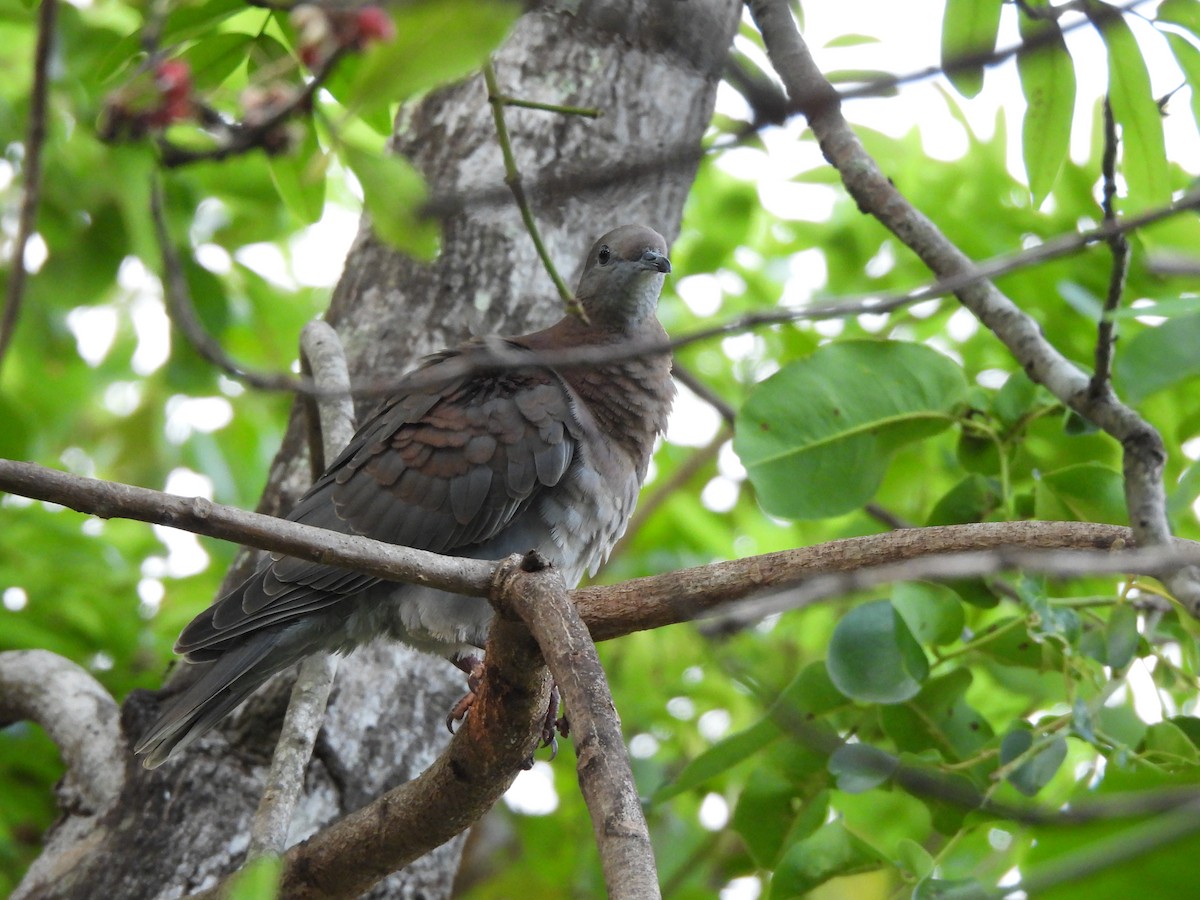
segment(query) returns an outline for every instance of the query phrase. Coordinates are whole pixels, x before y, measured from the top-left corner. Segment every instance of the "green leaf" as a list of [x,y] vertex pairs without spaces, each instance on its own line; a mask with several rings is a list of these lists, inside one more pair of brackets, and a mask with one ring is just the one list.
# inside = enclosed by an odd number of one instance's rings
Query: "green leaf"
[[1167,33],[1166,37],[1178,64],[1182,70],[1191,89],[1191,108],[1194,121],[1200,128],[1200,50],[1180,35]]
[[830,757],[828,764],[829,771],[836,777],[838,789],[851,793],[861,793],[872,789],[886,782],[895,772],[899,765],[899,760],[894,756],[872,746],[859,743],[847,743],[838,748]]
[[312,123],[308,120],[296,124],[303,128],[303,138],[299,145],[288,153],[268,156],[267,162],[273,184],[290,212],[302,223],[309,224],[319,220],[324,210],[326,186],[327,159],[320,149]]
[[1106,627],[1106,655],[1105,664],[1114,669],[1121,669],[1128,665],[1134,657],[1138,646],[1139,636],[1137,626],[1138,614],[1130,603],[1121,603],[1114,607],[1109,617]]
[[928,674],[928,661],[905,622],[888,601],[880,600],[852,608],[836,625],[830,643],[826,665],[833,684],[846,696],[858,701],[885,704],[902,702],[916,695]]
[[[1062,664],[1061,647],[1052,642],[1035,640],[1023,623],[1018,624],[1016,617],[1007,617],[997,621],[984,630],[977,640],[981,641],[980,652],[1006,666],[1015,666],[1043,671],[1060,669]],[[991,634],[998,632],[999,636],[992,639]]]
[[362,184],[365,207],[370,216],[372,226],[378,236],[389,244],[419,259],[430,260],[436,255],[438,243],[438,229],[435,221],[421,216],[420,211],[426,197],[426,186],[419,173],[403,157],[361,149],[350,144],[342,144],[341,155]]
[[1200,764],[1200,752],[1181,728],[1168,720],[1149,725],[1143,740],[1142,751],[1151,756],[1154,764],[1172,766]]
[[1115,524],[1127,524],[1123,479],[1120,473],[1098,463],[1081,463],[1043,475],[1035,485],[1035,514],[1038,519],[1104,522]]
[[909,838],[903,838],[897,844],[897,858],[896,863],[899,868],[917,878],[924,879],[930,875],[935,867],[935,863],[931,854],[920,844]]
[[1192,32],[1196,37],[1200,37],[1200,0],[1165,0],[1159,6],[1155,13],[1156,20],[1176,24]]
[[232,879],[228,892],[229,900],[273,900],[277,897],[283,862],[280,857],[270,856],[261,856],[246,864]]
[[398,6],[393,13],[397,34],[393,40],[374,45],[364,55],[349,93],[347,104],[352,111],[360,114],[402,101],[436,86],[462,77],[479,68],[489,54],[498,47],[521,11],[520,4],[501,0],[425,0]]
[[1136,307],[1123,307],[1106,313],[1106,317],[1113,320],[1134,320],[1140,318],[1151,317],[1175,318],[1200,313],[1200,298],[1184,296],[1161,300],[1148,304],[1140,305]]
[[1129,190],[1126,212],[1134,212],[1165,203],[1171,196],[1161,113],[1151,88],[1149,73],[1134,34],[1120,12],[1107,4],[1095,3],[1092,7],[1103,12],[1097,17],[1101,34],[1106,44],[1109,76],[1108,95],[1114,118],[1121,129],[1121,164]]
[[908,582],[895,585],[890,602],[904,620],[919,644],[942,645],[959,640],[962,636],[965,619],[960,599],[954,591],[944,585],[916,582]]
[[871,870],[879,867],[882,861],[880,854],[864,842],[848,832],[842,823],[834,821],[823,826],[810,836],[792,845],[785,854],[772,879],[769,897],[773,900],[784,900],[802,895],[832,878]]
[[1154,393],[1200,374],[1200,355],[1194,351],[1200,344],[1200,314],[1176,318],[1157,327],[1145,330],[1128,341],[1117,356],[1114,380],[1119,391],[1130,402],[1137,403]]
[[202,90],[210,90],[218,86],[246,61],[249,47],[255,43],[255,36],[239,33],[215,33],[196,42],[183,53],[182,57],[190,66],[195,87]]
[[818,518],[848,512],[869,500],[881,482],[892,452],[903,444],[933,435],[952,424],[951,412],[967,391],[961,368],[946,356],[922,345],[900,342],[853,341],[821,347],[808,357],[787,366],[756,387],[737,416],[735,447],[766,511],[789,518]]
[[1003,499],[1001,495],[999,481],[973,472],[967,476],[937,501],[926,522],[929,526],[966,524],[983,521],[1001,506]]
[[749,728],[721,740],[690,761],[675,779],[659,788],[651,799],[651,804],[657,804],[697,787],[740,763],[766,746],[780,736],[778,725],[765,718]]
[[[785,839],[792,828],[796,813],[794,807],[796,789],[790,780],[767,768],[756,768],[749,776],[739,796],[730,825],[742,838],[755,861],[761,868],[772,868],[776,864]],[[819,819],[813,827],[821,824]],[[813,804],[810,800],[806,808]]]
[[[1023,889],[1039,900],[1092,900],[1123,897],[1182,898],[1195,895],[1195,859],[1200,850],[1200,821],[1193,805],[1184,804],[1168,811],[1156,811],[1141,817],[1102,817],[1095,821],[1076,823],[1068,827],[1046,825],[1033,828],[1034,843],[1021,865]],[[1179,779],[1146,769],[1133,773],[1116,772],[1111,764],[1103,782],[1096,791],[1081,787],[1072,799],[1082,804],[1098,795],[1121,802],[1126,809],[1155,809],[1153,799],[1161,791],[1183,787]],[[1130,790],[1129,783],[1137,783],[1138,789]]]
[[878,44],[880,39],[876,36],[848,33],[834,38],[825,44],[825,48],[834,48],[860,46],[866,44]]
[[1168,509],[1173,518],[1189,515],[1193,504],[1200,495],[1200,462],[1193,462],[1183,472],[1169,496]]
[[1010,428],[1033,410],[1037,401],[1039,387],[1022,370],[1011,374],[997,393],[992,405],[993,412],[1006,427]]
[[[1026,796],[1034,796],[1054,777],[1066,757],[1067,747],[1065,739],[1057,735],[1008,774],[1008,779],[1019,792]],[[1019,728],[1008,733],[1001,742],[1000,759],[1002,765],[1007,765],[1031,750],[1033,746],[1033,735],[1025,728]]]
[[783,690],[762,719],[747,729],[724,738],[692,760],[674,780],[663,785],[654,794],[651,803],[658,803],[699,786],[735,766],[772,743],[782,732],[781,723],[798,721],[808,722],[847,703],[846,699],[830,681],[823,661],[809,663]]
[[1001,0],[947,0],[942,26],[941,53],[941,64],[949,80],[964,97],[974,97],[982,88],[984,66],[982,62],[964,63],[967,58],[991,52],[995,47],[1002,6]]
[[973,680],[972,673],[966,669],[957,669],[928,681],[917,696],[903,703],[888,706],[880,711],[880,721],[885,732],[899,751],[916,754],[936,753],[943,759],[958,761],[973,756],[994,737],[994,732],[988,720],[968,703],[965,696]]
[[1022,126],[1022,151],[1034,207],[1038,207],[1050,192],[1069,151],[1070,133],[1073,119],[1076,85],[1074,67],[1057,21],[1053,18],[1037,19],[1027,16],[1022,9],[1018,17],[1021,39],[1032,48],[1018,54],[1017,63],[1021,86],[1027,107]]
[[1136,713],[1131,702],[1125,704],[1103,707],[1096,712],[1095,722],[1099,737],[1112,742],[1117,746],[1131,749],[1140,745],[1146,734],[1147,726]]

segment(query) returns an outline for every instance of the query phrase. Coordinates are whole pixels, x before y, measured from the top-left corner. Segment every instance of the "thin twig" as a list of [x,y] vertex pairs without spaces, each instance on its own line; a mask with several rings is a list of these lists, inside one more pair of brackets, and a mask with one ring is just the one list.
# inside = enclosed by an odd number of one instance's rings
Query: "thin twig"
[[[1098,323],[1094,370],[1089,386],[1089,392],[1095,398],[1101,398],[1110,385],[1117,323],[1112,315],[1118,308],[1123,294],[1131,252],[1129,243],[1123,233],[1117,232],[1107,239],[1113,259],[1108,289],[1102,314]],[[1109,99],[1106,95],[1104,106],[1105,141],[1102,162],[1103,190],[1102,202],[1104,224],[1116,223],[1115,199],[1117,191],[1115,170],[1118,144],[1115,121]]]
[[482,70],[505,169],[505,182],[517,204],[523,222],[542,264],[569,312],[583,318],[582,308],[558,272],[543,242],[527,198],[516,163],[504,115],[504,98],[499,91],[493,66],[490,59],[485,62]]
[[58,0],[41,0],[38,18],[38,32],[34,58],[33,78],[30,93],[29,118],[24,148],[22,198],[13,248],[3,314],[0,318],[0,368],[13,338],[19,320],[27,277],[26,256],[29,241],[33,234],[40,200],[43,150],[45,146],[50,52],[53,45]]
[[225,142],[211,148],[201,150],[181,147],[161,138],[158,142],[161,164],[167,168],[175,168],[203,161],[220,161],[261,148],[267,148],[272,134],[280,126],[298,112],[311,110],[315,96],[335,70],[338,64],[351,50],[351,46],[344,45],[334,48],[313,75],[289,102],[274,109],[262,119],[254,122],[223,123],[227,136]]
[[161,179],[154,178],[151,185],[150,200],[150,212],[163,263],[163,289],[167,310],[171,321],[200,356],[224,372],[259,389],[296,391],[301,389],[301,382],[290,374],[253,371],[231,358],[218,341],[208,334],[195,311],[181,261],[167,228]]
[[[251,825],[248,858],[281,853],[286,847],[290,824],[304,788],[304,775],[324,718],[324,713],[337,671],[337,657],[331,653],[320,652],[306,657],[300,665],[271,763],[264,792]],[[320,320],[309,323],[301,334],[301,356],[311,370],[315,384],[332,392],[316,404],[319,420],[315,426],[322,436],[323,456],[332,461],[349,442],[354,435],[354,408],[349,393],[350,378],[342,347],[333,328]]]
[[912,523],[908,522],[891,511],[880,505],[872,502],[865,505],[864,512],[869,516],[887,527],[894,529],[910,528],[914,527]]
[[[1058,236],[1032,248],[976,264],[964,259],[962,271],[947,275],[928,285],[905,293],[885,295],[866,294],[812,306],[752,313],[663,342],[630,342],[602,346],[573,348],[569,351],[525,351],[499,340],[485,340],[468,353],[442,361],[433,369],[412,371],[399,378],[356,384],[353,391],[355,397],[381,396],[409,390],[426,390],[480,371],[538,366],[566,369],[614,363],[651,354],[675,351],[691,344],[766,327],[804,320],[820,320],[889,312],[910,304],[964,291],[992,278],[1074,253],[1088,246],[1108,240],[1114,233],[1127,233],[1181,213],[1200,208],[1200,190],[1195,190],[1169,205],[1084,232]],[[297,378],[287,389],[321,394],[312,384]]]
[[673,362],[672,373],[675,379],[685,386],[697,396],[715,409],[727,424],[732,425],[736,417],[736,410],[686,366],[677,360]]

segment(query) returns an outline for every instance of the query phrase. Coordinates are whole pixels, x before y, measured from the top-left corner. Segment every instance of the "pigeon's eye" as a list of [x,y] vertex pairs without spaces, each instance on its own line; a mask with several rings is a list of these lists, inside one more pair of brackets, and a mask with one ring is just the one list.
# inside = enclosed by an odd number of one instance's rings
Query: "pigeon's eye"
[[600,265],[607,265],[611,258],[611,251],[607,245],[603,245],[600,249],[598,255],[598,261]]

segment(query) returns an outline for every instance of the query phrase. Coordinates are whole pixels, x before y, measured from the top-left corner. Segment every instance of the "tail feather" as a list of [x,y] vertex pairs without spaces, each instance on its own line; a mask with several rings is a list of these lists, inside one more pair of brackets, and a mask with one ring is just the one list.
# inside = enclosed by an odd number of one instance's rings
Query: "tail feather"
[[304,642],[283,640],[284,635],[277,631],[255,634],[238,647],[228,649],[217,659],[191,664],[206,669],[198,678],[163,709],[155,722],[145,733],[135,749],[146,768],[155,768],[197,740],[273,675],[294,663],[313,649]]

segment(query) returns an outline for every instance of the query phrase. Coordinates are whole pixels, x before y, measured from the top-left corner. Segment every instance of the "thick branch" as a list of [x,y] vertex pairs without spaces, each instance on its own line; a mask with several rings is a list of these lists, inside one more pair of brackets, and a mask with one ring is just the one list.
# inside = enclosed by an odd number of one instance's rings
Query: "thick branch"
[[486,813],[505,792],[535,750],[539,734],[529,725],[544,712],[549,695],[549,679],[536,646],[524,625],[497,617],[490,631],[486,651],[486,674],[463,726],[438,760],[417,778],[399,786],[286,853],[280,896],[302,900],[357,897],[387,875],[459,834]]
[[117,705],[102,685],[77,664],[46,650],[0,652],[0,725],[23,720],[34,720],[43,728],[58,747],[68,768],[67,789],[77,794],[70,805],[85,815],[104,811],[118,796],[124,787],[126,750],[122,739]]
[[[1170,567],[1200,563],[1200,543],[1176,540],[1171,545],[1068,559],[1037,557],[1033,550],[1114,550],[1135,545],[1131,529],[1105,524],[1024,521],[907,529],[708,565],[603,587],[590,587],[572,593],[596,641],[699,618],[722,604],[756,594],[790,587],[819,575],[846,572],[936,555],[1007,549],[979,561],[981,575],[1016,568],[1076,576],[1089,572],[1127,572],[1159,576]],[[60,504],[97,516],[139,519],[336,566],[351,568],[387,579],[420,583],[472,596],[486,596],[496,565],[490,562],[450,557],[238,510],[197,498],[182,498],[152,490],[76,476],[32,464],[0,459],[0,489]],[[956,570],[954,578],[972,573]]]
[[[769,55],[793,102],[804,112],[826,158],[837,169],[846,188],[861,209],[875,216],[921,259],[941,280],[971,274],[975,265],[896,189],[865,149],[841,114],[839,94],[817,69],[784,0],[750,0],[751,10],[762,34]],[[1120,402],[1110,389],[1094,395],[1089,390],[1089,377],[1045,339],[1037,322],[988,281],[978,281],[957,290],[956,295],[1008,348],[1033,380],[1045,386],[1062,402],[1121,442],[1124,451],[1126,498],[1134,533],[1141,545],[1166,544],[1170,539],[1162,474],[1166,454],[1160,435],[1132,409]],[[1194,614],[1200,615],[1200,581],[1186,568],[1169,579],[1170,588]]]
[[560,575],[532,554],[524,560],[506,560],[497,571],[495,602],[500,613],[517,616],[528,625],[562,694],[570,720],[580,787],[591,816],[594,835],[600,855],[609,898],[654,898],[660,896],[654,855],[623,737],[616,708],[592,640],[573,603]]

